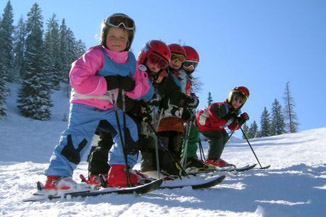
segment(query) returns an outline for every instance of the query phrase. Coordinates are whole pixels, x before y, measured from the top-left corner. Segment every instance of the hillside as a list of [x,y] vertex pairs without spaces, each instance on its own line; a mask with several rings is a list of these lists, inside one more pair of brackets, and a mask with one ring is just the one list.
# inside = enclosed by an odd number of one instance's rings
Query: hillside
[[[297,133],[249,140],[253,147],[262,165],[272,165],[269,170],[260,170],[258,166],[255,170],[234,175],[228,174],[224,182],[220,185],[210,189],[196,191],[188,188],[173,190],[158,190],[144,196],[128,195],[110,195],[93,198],[66,200],[37,203],[23,203],[22,199],[27,197],[35,191],[35,181],[44,181],[45,177],[43,173],[47,167],[49,158],[53,148],[57,143],[61,132],[65,129],[67,122],[62,121],[64,113],[68,111],[69,104],[62,91],[53,92],[53,120],[44,122],[27,119],[18,115],[15,106],[15,95],[16,85],[10,85],[12,96],[8,100],[8,119],[0,121],[0,145],[1,149],[0,162],[0,216],[7,216],[131,216],[262,216],[267,217],[282,216],[305,217],[309,216],[320,217],[325,215],[326,187],[326,128],[314,129]],[[246,141],[236,139],[227,144],[222,157],[226,160],[240,166],[257,162]],[[83,161],[74,174],[74,179],[78,180],[78,174],[87,174],[87,163]],[[207,152],[207,146],[205,142],[203,147]]]

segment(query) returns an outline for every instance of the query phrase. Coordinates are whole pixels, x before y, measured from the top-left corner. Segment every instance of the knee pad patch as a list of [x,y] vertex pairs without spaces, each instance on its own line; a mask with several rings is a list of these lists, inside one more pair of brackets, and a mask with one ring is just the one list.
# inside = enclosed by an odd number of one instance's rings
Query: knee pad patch
[[79,164],[81,160],[80,157],[80,152],[87,144],[87,140],[85,139],[79,144],[77,150],[73,145],[72,139],[71,135],[68,135],[67,138],[67,143],[65,147],[63,149],[61,153],[64,157],[65,157],[71,162],[77,165],[78,164]]

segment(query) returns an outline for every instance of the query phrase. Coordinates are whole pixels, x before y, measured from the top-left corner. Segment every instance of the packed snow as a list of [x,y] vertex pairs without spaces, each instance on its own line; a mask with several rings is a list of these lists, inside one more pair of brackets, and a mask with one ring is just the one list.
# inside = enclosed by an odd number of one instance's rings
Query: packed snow
[[[54,104],[51,121],[38,121],[25,118],[19,115],[16,106],[16,92],[18,85],[10,84],[11,94],[7,101],[8,117],[4,120],[0,120],[0,145],[1,149],[0,160],[0,216],[47,216],[189,216],[206,216],[279,217],[283,216],[304,217],[325,217],[326,207],[326,128],[313,129],[297,133],[256,139],[251,139],[250,142],[262,166],[271,165],[270,169],[266,170],[259,169],[259,164],[254,170],[236,174],[224,173],[228,176],[220,185],[204,190],[193,190],[189,188],[166,190],[159,190],[143,195],[106,195],[89,198],[61,199],[53,201],[37,202],[22,202],[22,200],[31,196],[36,190],[36,181],[45,181],[44,171],[47,167],[50,156],[59,139],[60,133],[66,128],[67,122],[63,121],[64,117],[68,113],[69,103],[63,91],[54,91],[52,97]],[[240,166],[258,162],[245,140],[233,138],[227,145],[222,156],[225,160]],[[78,167],[74,174],[74,179],[79,181],[79,174],[87,175],[87,162],[83,161]],[[203,141],[204,149],[207,153],[207,143]]]

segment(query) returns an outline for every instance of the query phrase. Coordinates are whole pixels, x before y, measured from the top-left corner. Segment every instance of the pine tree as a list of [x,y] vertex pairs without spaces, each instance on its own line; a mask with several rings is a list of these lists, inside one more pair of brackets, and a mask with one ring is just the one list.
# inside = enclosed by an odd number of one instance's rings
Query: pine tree
[[[3,55],[4,50],[2,49],[3,39],[2,29],[1,25],[0,26],[0,119],[4,118],[7,114],[6,113],[7,109],[6,108],[6,99],[8,95],[8,91],[6,87],[7,82],[5,81],[7,80],[6,77],[7,75],[5,67],[2,61],[4,60],[1,58],[4,54]],[[2,20],[0,16],[0,24],[1,24]]]
[[80,40],[78,40],[76,44],[76,48],[75,50],[76,54],[76,58],[78,58],[83,55],[86,51],[86,47],[85,43]]
[[[254,137],[249,137],[249,131],[250,129],[247,125],[247,123],[244,123],[242,126],[243,131],[247,136],[248,138],[252,138]],[[245,139],[244,135],[242,135],[242,138]]]
[[210,91],[208,94],[208,105],[210,105],[213,101],[212,96]]
[[255,138],[259,136],[258,133],[258,126],[256,122],[254,121],[250,126],[249,131],[247,135],[248,138]]
[[65,83],[69,83],[69,73],[71,65],[70,58],[68,54],[69,44],[70,43],[69,40],[68,29],[65,23],[65,19],[63,19],[59,29],[59,42],[60,62],[60,71],[61,79],[59,79]]
[[289,82],[287,82],[283,98],[285,102],[284,115],[284,119],[286,123],[286,127],[288,130],[288,132],[293,133],[297,132],[298,128],[297,116],[294,110],[295,105],[293,97],[291,95],[290,91]]
[[271,127],[270,115],[266,107],[264,107],[264,110],[261,116],[261,127],[260,136],[263,137],[270,136],[270,125]]
[[61,80],[60,71],[61,61],[60,56],[59,43],[60,45],[59,36],[59,25],[55,14],[53,14],[52,18],[49,19],[47,25],[47,30],[45,34],[44,45],[46,48],[45,57],[47,64],[46,70],[49,77],[48,76],[50,83],[51,88],[58,90],[60,89],[60,78]]
[[8,93],[6,87],[6,83],[5,79],[3,79],[5,76],[4,68],[2,62],[0,62],[0,119],[2,119],[7,116],[6,111],[7,111],[6,106],[6,100]]
[[50,110],[51,103],[50,96],[50,91],[48,87],[47,78],[44,72],[44,61],[43,32],[43,23],[42,18],[41,11],[37,3],[35,3],[28,14],[28,19],[26,25],[27,35],[26,39],[25,72],[25,77],[22,84],[21,88],[18,94],[18,104],[17,106],[21,114],[26,117],[39,120],[49,120],[51,115]]
[[275,99],[273,104],[272,105],[272,117],[270,133],[272,135],[279,135],[284,133],[285,131],[285,127],[284,118],[282,112],[282,107],[278,101],[279,100]]
[[0,30],[1,28],[0,34],[1,42],[0,46],[1,54],[0,58],[1,58],[0,62],[2,62],[3,67],[2,65],[4,72],[5,70],[5,77],[1,78],[2,79],[4,78],[5,80],[10,81],[16,80],[16,79],[12,73],[13,69],[13,63],[14,58],[13,51],[13,34],[14,30],[13,21],[13,10],[10,1],[8,1],[3,13],[2,19],[0,23]]
[[25,76],[24,71],[25,73],[24,64],[25,42],[26,40],[26,26],[24,21],[23,18],[20,18],[17,25],[14,36],[14,63],[15,71],[18,77],[22,80],[24,80]]
[[[67,74],[67,76],[70,70],[71,66],[71,64],[80,56],[77,56],[77,43],[74,35],[71,29],[69,27],[67,30],[67,36],[66,41],[67,39],[66,56]],[[69,82],[68,79],[67,81]]]

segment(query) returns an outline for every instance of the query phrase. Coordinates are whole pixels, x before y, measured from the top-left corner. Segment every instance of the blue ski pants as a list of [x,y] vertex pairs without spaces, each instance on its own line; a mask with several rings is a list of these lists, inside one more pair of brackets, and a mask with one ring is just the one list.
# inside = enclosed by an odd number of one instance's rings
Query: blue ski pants
[[[120,164],[125,164],[124,156],[118,128],[118,125],[115,112],[113,108],[105,111],[97,109],[93,107],[78,103],[71,103],[67,130],[63,132],[60,138],[59,144],[55,147],[51,157],[49,166],[45,173],[46,176],[72,176],[74,170],[77,166],[84,155],[88,153],[90,149],[92,139],[100,121],[105,119],[111,125],[111,133],[113,137],[114,144],[109,153],[109,165]],[[137,124],[127,115],[125,115],[126,119],[126,128],[130,138],[131,145],[135,145],[138,140]],[[133,154],[128,154],[127,157],[128,165],[132,168],[137,162],[138,153]],[[123,140],[126,138],[124,134],[123,125],[123,112],[117,108],[117,112]]]

